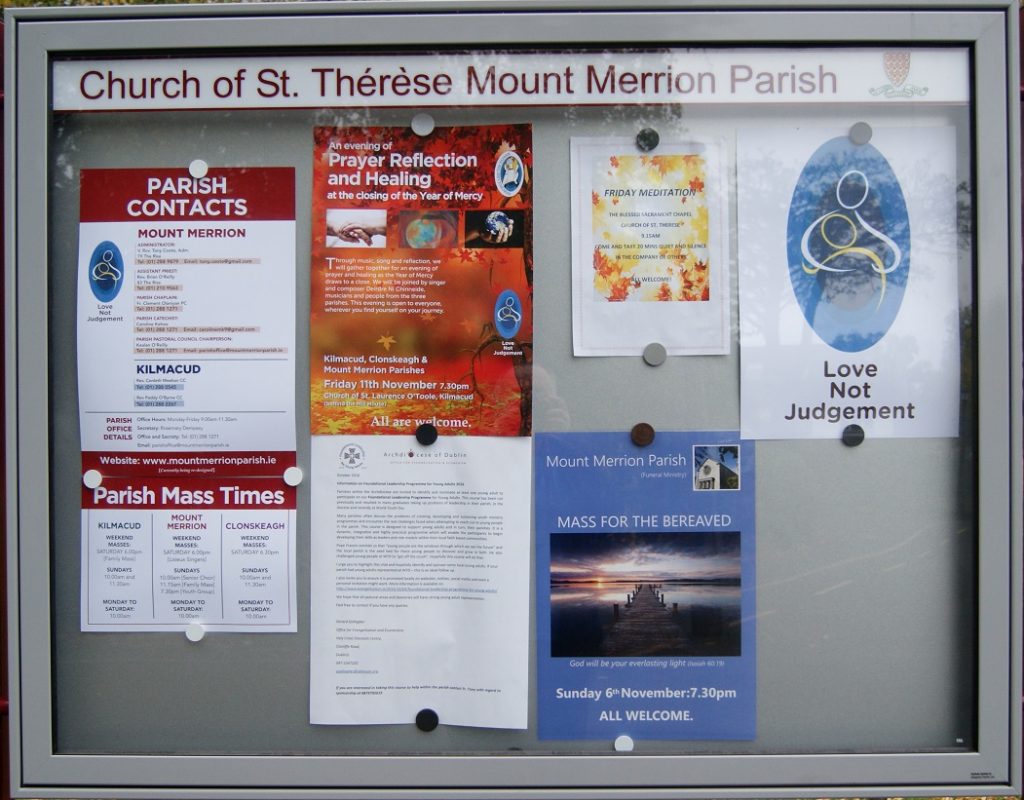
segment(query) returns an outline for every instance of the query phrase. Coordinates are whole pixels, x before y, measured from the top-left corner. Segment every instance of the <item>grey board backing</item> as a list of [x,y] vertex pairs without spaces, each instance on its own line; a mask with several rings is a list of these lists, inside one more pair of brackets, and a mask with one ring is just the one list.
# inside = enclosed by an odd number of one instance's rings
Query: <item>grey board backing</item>
[[[428,736],[409,726],[309,726],[309,492],[300,486],[298,543],[299,633],[211,635],[195,646],[180,634],[80,633],[79,624],[80,559],[79,444],[76,397],[75,306],[79,169],[184,165],[199,156],[215,166],[292,166],[296,167],[298,299],[296,400],[300,465],[308,467],[308,312],[312,130],[315,125],[408,125],[410,112],[332,111],[74,114],[54,118],[50,155],[49,326],[54,752],[60,754],[397,754],[608,753],[609,742],[538,742],[534,696],[528,731],[440,728]],[[962,412],[964,436],[958,439],[882,440],[847,449],[837,440],[757,443],[757,739],[752,742],[643,742],[644,753],[721,753],[966,752],[976,746],[977,545],[973,390],[968,385]],[[655,370],[638,358],[573,359],[571,345],[569,182],[569,137],[628,135],[649,124],[667,139],[711,131],[731,142],[736,128],[794,125],[850,127],[864,108],[708,107],[434,110],[438,125],[532,122],[535,166],[535,429],[626,430],[640,420],[662,430],[738,429],[740,391],[736,267],[733,262],[732,352],[729,356],[674,358]],[[968,109],[925,108],[904,119],[895,109],[871,108],[868,121],[876,125],[956,125],[963,182],[970,185]],[[969,240],[961,248],[961,305],[968,316],[973,302]],[[972,342],[964,341],[966,375],[974,375]],[[962,211],[967,222],[972,211],[965,194]]]

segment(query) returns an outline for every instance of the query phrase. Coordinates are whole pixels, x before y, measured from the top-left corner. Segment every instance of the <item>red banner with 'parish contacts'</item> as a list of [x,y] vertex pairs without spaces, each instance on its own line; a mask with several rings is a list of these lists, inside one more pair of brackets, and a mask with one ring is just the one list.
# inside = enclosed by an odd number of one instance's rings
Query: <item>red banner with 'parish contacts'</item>
[[428,422],[442,433],[496,436],[531,434],[532,292],[532,150],[529,124],[440,128],[422,137],[407,128],[317,128],[314,139],[314,171],[311,330],[311,426],[313,434],[409,433]]

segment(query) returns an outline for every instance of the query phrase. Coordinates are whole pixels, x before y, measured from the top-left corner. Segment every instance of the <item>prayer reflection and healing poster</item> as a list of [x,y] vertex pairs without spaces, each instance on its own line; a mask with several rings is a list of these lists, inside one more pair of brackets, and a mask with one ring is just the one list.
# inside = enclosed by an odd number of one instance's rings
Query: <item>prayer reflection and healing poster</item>
[[319,128],[315,130],[311,346],[312,433],[408,433],[427,421],[440,430],[475,435],[528,435],[531,427],[529,390],[532,349],[531,133],[529,125],[440,128],[423,137],[406,128]]
[[899,437],[954,436],[958,433],[961,311],[958,305],[955,131],[951,128],[874,129],[869,142],[853,142],[846,131],[813,129],[741,131],[738,141],[738,224],[742,357],[741,426],[745,438],[839,438],[846,425],[859,424],[868,436]]
[[613,739],[623,735],[636,739],[749,739],[755,736],[754,447],[734,433],[658,433],[653,445],[638,449],[624,433],[538,434],[535,439],[537,562],[537,626],[539,737],[543,739]]
[[729,287],[724,228],[727,218],[719,147],[713,143],[662,144],[650,153],[641,153],[632,139],[573,139],[571,149],[573,188],[573,308],[574,352],[576,356],[639,355],[648,343],[660,342],[670,354],[724,354],[729,352]]

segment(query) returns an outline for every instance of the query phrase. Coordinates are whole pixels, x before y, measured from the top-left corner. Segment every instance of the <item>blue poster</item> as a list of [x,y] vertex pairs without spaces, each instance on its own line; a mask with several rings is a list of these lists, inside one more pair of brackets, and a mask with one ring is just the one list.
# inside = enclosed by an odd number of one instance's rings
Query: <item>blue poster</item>
[[650,446],[636,447],[627,433],[535,433],[537,564],[538,711],[540,739],[618,739],[700,740],[751,739],[756,735],[754,491],[755,485],[754,445],[734,432],[658,433]]

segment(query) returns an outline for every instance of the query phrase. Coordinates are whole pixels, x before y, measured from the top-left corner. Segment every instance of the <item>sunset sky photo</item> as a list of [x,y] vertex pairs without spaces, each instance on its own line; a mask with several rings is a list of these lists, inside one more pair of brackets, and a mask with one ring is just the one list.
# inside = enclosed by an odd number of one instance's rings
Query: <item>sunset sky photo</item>
[[740,581],[740,537],[738,532],[710,533],[673,533],[593,533],[552,534],[551,539],[551,580],[556,583],[575,582],[599,583],[625,581],[643,583],[671,580],[714,581]]

